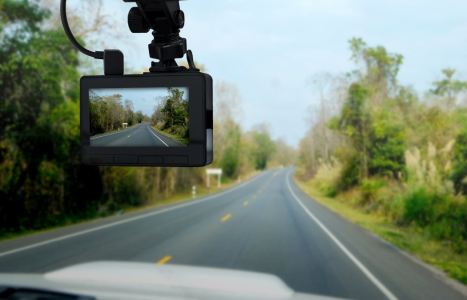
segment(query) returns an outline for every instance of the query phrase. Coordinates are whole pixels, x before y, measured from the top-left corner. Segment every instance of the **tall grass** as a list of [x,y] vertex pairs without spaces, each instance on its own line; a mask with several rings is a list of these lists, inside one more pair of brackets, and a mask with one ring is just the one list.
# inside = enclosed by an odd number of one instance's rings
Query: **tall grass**
[[332,157],[330,162],[326,162],[319,158],[319,165],[317,169],[316,174],[314,178],[314,181],[319,189],[324,195],[332,197],[336,196],[338,192],[338,187],[341,176],[343,165],[337,160]]
[[333,158],[330,163],[320,161],[313,183],[324,195],[333,197],[337,196],[340,201],[347,202],[362,209],[368,213],[374,213],[382,215],[398,226],[413,227],[424,231],[433,238],[449,246],[458,253],[467,253],[467,205],[465,195],[456,194],[453,183],[450,179],[451,167],[451,153],[455,140],[448,142],[443,148],[438,149],[431,143],[422,151],[414,146],[405,152],[406,168],[406,174],[399,174],[393,178],[371,178],[363,180],[361,185],[349,189],[340,193],[339,186],[346,173],[341,163]]

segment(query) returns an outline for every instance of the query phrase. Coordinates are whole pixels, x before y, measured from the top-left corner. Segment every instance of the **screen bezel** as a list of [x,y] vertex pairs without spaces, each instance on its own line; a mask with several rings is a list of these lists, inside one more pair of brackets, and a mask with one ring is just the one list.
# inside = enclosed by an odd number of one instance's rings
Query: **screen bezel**
[[[200,73],[188,74],[167,73],[157,74],[150,74],[110,76],[84,76],[81,78],[80,93],[80,106],[82,163],[92,165],[90,158],[91,155],[127,155],[170,156],[187,156],[187,162],[186,166],[203,166],[206,162],[206,118],[205,114],[206,106],[206,83],[204,74]],[[189,142],[189,146],[183,147],[90,147],[89,89],[119,88],[159,88],[168,86],[173,87],[187,87],[189,91],[190,127]],[[136,164],[139,166],[173,166],[173,164]],[[114,163],[108,164],[100,163],[96,165],[127,165]]]

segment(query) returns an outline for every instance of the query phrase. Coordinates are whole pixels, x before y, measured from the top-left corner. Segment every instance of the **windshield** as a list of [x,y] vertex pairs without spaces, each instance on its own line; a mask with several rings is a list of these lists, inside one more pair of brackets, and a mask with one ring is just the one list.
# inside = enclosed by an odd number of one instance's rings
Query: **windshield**
[[[155,265],[193,266],[264,273],[276,276],[295,292],[348,299],[465,299],[467,291],[467,132],[466,1],[371,1],[181,1],[186,20],[181,32],[193,52],[197,68],[214,78],[213,164],[204,168],[132,167],[87,166],[80,163],[80,76],[103,75],[102,62],[78,53],[61,29],[58,0],[0,0],[0,273],[43,274],[78,264],[98,261],[143,262]],[[106,88],[83,91],[89,95],[90,139],[93,150],[108,147],[174,147],[176,152],[192,145],[189,104],[195,92],[185,85],[150,88]],[[114,0],[68,1],[68,19],[74,35],[89,49],[120,49],[125,55],[125,74],[148,73],[151,62],[147,49],[153,38],[151,32],[132,34],[127,26],[128,10],[137,4]],[[179,59],[177,64],[188,66],[186,59]]]

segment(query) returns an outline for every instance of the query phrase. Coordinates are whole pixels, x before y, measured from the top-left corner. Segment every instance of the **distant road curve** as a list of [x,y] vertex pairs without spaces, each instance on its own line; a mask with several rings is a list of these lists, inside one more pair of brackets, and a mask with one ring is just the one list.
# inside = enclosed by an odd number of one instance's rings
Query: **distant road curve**
[[142,123],[130,128],[112,133],[91,137],[90,144],[93,147],[186,147],[186,146],[156,131],[149,126],[149,123]]

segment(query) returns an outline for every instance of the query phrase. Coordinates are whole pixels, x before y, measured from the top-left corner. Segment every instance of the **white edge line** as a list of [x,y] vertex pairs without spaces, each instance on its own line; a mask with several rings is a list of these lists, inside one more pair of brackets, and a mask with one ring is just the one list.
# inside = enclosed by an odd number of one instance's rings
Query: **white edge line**
[[148,124],[148,128],[151,133],[154,133],[152,134],[156,136],[156,138],[157,138],[168,147],[169,147],[166,143],[155,134],[149,127],[149,126]]
[[307,208],[299,199],[293,191],[290,185],[290,175],[293,171],[289,171],[286,182],[291,193],[295,199],[299,204],[305,211],[313,220],[331,239],[357,266],[380,290],[388,299],[393,300],[398,300],[398,298],[393,295],[364,265],[334,236]]
[[168,147],[169,147],[163,140],[158,137],[155,133],[150,130],[151,134],[152,132],[155,137],[156,135],[156,139],[157,138]]
[[[55,242],[77,236],[92,232],[133,221],[166,212],[177,209],[201,203],[212,199],[235,190],[243,186],[252,182],[260,177],[259,175],[258,177],[252,178],[253,180],[244,181],[243,183],[233,188],[215,195],[209,196],[205,199],[193,202],[183,204],[173,207],[165,209],[139,216],[120,221],[90,229],[56,238],[52,239],[46,241],[23,247],[1,253],[0,252],[0,257],[6,256],[14,253],[26,250],[47,244]],[[267,174],[266,173],[261,174]]]
[[[148,127],[151,132],[158,138],[162,141],[154,132],[154,131],[149,125],[148,123]],[[187,146],[177,141],[166,136],[164,136],[170,139],[175,142],[179,143],[181,145],[186,147]],[[167,145],[166,143],[167,147],[170,147]]]

